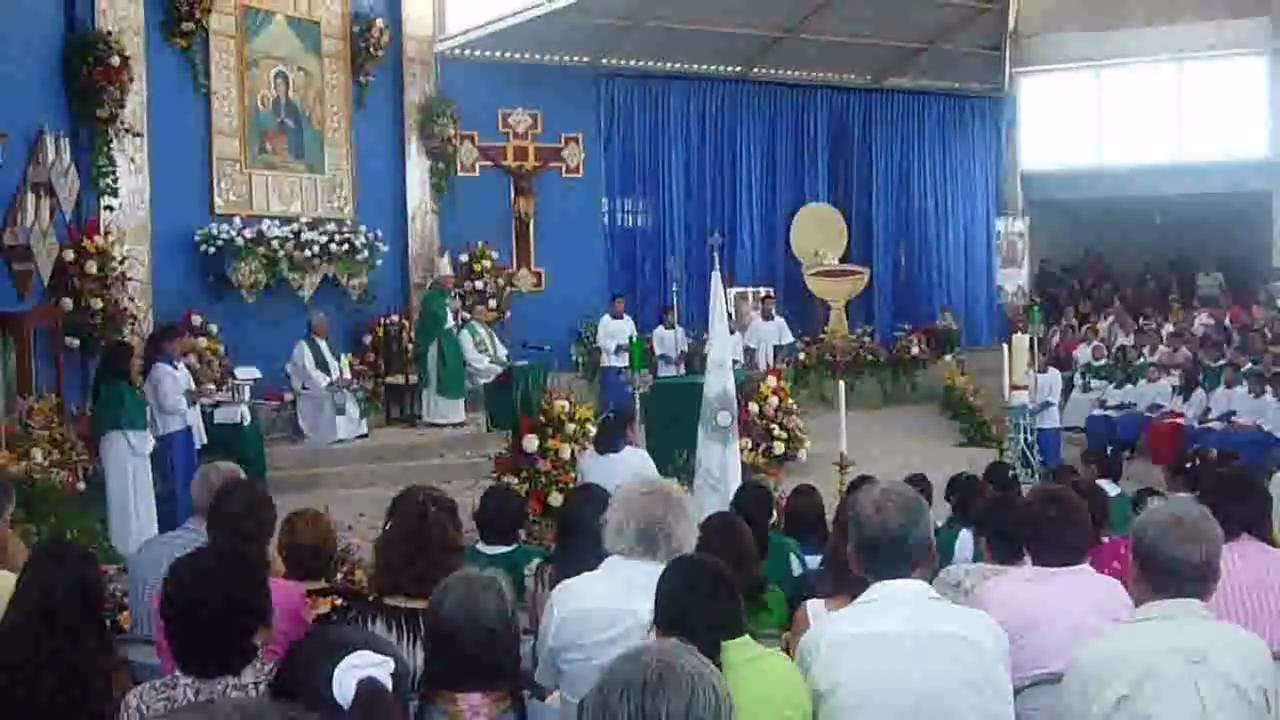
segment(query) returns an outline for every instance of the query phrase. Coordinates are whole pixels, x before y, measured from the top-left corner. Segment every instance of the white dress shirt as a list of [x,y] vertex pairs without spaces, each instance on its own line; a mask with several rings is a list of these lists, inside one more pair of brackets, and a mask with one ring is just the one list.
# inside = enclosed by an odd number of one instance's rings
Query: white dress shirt
[[[189,406],[188,411],[188,423],[192,430],[194,443],[198,451],[208,444],[207,434],[203,419],[202,408],[198,402]],[[188,390],[197,390],[195,379],[185,361],[178,365],[178,370]]]
[[1174,396],[1172,407],[1183,414],[1186,422],[1193,424],[1198,422],[1208,407],[1208,395],[1202,387],[1197,387],[1192,393],[1189,399],[1183,401],[1181,392]]
[[1095,341],[1095,342],[1082,341],[1072,353],[1075,368],[1081,368],[1093,362],[1093,356],[1092,351],[1094,346],[1101,344]]
[[1149,407],[1153,405],[1158,406],[1161,411],[1171,406],[1173,401],[1173,386],[1163,378],[1154,382],[1143,380],[1136,385],[1133,394],[1133,400],[1138,412],[1146,413]]
[[679,356],[688,352],[689,344],[684,329],[678,326],[670,329],[660,325],[652,332],[652,340],[654,352],[656,356],[668,355],[673,360],[669,361],[657,357],[657,377],[671,377],[685,374],[685,363]]
[[803,634],[796,659],[814,694],[815,720],[938,718],[949,720],[1010,720],[1014,717],[1008,641],[1004,631],[986,613],[952,604],[921,580],[908,579],[876,582],[850,605],[832,613],[822,623]]
[[1108,634],[1085,645],[1075,656],[1063,680],[1060,717],[1075,720],[1147,720],[1153,718],[1176,718],[1180,720],[1268,720],[1277,712],[1276,670],[1265,641],[1241,627],[1215,620],[1202,602],[1190,598],[1152,602],[1139,608],[1133,620],[1116,625]]
[[[629,366],[628,342],[638,334],[635,324],[629,316],[624,314],[621,319],[617,319],[606,313],[599,321],[597,329],[597,345],[601,351],[601,363],[603,367],[616,367],[625,368]],[[621,345],[621,352],[616,350]]]
[[154,364],[149,373],[143,388],[148,407],[148,413],[152,434],[158,438],[190,427],[190,408],[185,394],[188,388],[187,380],[183,372],[173,365],[162,360]]
[[661,475],[648,452],[644,449],[628,445],[618,452],[605,455],[598,455],[594,449],[589,449],[578,455],[577,468],[577,480],[578,484],[593,483],[599,485],[612,493],[622,486],[634,481],[660,479]]
[[549,690],[559,690],[565,701],[576,705],[592,687],[603,670],[614,657],[647,640],[651,629],[657,581],[665,566],[661,563],[615,556],[605,559],[597,569],[562,582],[552,591],[542,616],[537,642],[536,683]]
[[1271,418],[1272,410],[1276,405],[1276,401],[1272,398],[1269,388],[1260,396],[1255,396],[1250,393],[1246,392],[1240,402],[1238,409],[1238,414],[1235,421],[1240,423],[1259,425]]
[[1034,395],[1032,402],[1033,408],[1045,402],[1050,403],[1048,407],[1035,417],[1037,429],[1056,429],[1062,427],[1059,404],[1061,400],[1063,385],[1060,371],[1052,367],[1048,367],[1044,373],[1036,373]]
[[777,346],[791,345],[795,340],[785,319],[775,314],[772,319],[766,320],[762,317],[754,318],[748,328],[744,338],[745,347],[753,349],[755,353],[755,364],[757,370],[767,370],[774,366],[775,350]]
[[1244,387],[1238,386],[1231,388],[1222,385],[1210,395],[1208,406],[1209,410],[1208,419],[1213,420],[1228,412],[1235,411],[1238,415],[1244,407],[1247,396],[1247,392]]

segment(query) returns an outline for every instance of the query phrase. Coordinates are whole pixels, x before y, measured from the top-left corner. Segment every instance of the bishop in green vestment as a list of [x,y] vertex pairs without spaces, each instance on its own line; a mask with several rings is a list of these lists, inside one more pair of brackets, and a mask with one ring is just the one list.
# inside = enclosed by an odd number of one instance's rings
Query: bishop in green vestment
[[96,442],[106,484],[108,530],[112,544],[123,557],[134,553],[143,542],[159,532],[150,458],[155,442],[148,428],[147,405],[141,392],[131,380],[134,348],[126,342],[118,341],[107,345],[93,383],[92,396],[91,433]]
[[423,297],[415,330],[415,352],[422,397],[422,417],[425,424],[436,426],[457,426],[465,423],[465,361],[458,337],[458,327],[452,306],[453,272],[447,252],[437,264],[437,277]]

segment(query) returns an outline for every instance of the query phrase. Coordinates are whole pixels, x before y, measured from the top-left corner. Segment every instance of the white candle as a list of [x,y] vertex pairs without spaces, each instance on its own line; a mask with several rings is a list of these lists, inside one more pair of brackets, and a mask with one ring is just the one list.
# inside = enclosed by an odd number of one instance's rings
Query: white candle
[[1004,401],[1008,402],[1010,398],[1010,377],[1009,373],[1010,367],[1009,347],[1008,343],[1002,343],[1002,396]]
[[839,417],[839,445],[840,455],[843,457],[847,456],[847,424],[846,409],[846,384],[844,379],[840,379],[837,386]]

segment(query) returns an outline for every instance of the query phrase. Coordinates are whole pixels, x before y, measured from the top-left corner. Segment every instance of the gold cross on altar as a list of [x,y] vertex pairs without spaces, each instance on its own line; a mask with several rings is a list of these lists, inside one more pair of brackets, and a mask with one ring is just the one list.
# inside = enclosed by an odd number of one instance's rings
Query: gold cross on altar
[[535,264],[534,226],[535,204],[534,178],[538,172],[551,168],[558,168],[563,178],[579,178],[584,175],[583,133],[561,134],[559,144],[542,144],[534,141],[543,130],[542,113],[537,110],[514,108],[498,110],[498,130],[508,137],[503,143],[482,143],[476,131],[462,131],[458,133],[457,174],[461,176],[479,176],[481,166],[495,166],[507,173],[511,181],[513,285],[523,291],[536,291],[545,288],[545,272]]

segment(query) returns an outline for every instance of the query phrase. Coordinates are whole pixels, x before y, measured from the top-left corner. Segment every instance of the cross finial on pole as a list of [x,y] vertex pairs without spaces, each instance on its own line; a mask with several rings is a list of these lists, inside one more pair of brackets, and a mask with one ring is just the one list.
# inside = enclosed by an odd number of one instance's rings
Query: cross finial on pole
[[708,245],[711,251],[713,262],[713,269],[718,271],[720,267],[720,249],[724,242],[724,239],[718,230],[717,230],[708,241]]

